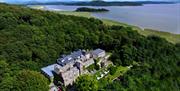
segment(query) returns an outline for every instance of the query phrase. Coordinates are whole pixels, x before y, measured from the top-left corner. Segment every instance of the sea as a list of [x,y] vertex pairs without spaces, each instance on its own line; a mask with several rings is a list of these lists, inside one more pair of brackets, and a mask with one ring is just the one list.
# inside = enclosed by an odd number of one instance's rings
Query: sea
[[[108,19],[125,23],[132,25],[139,26],[140,28],[147,29],[151,29],[159,31],[163,31],[172,33],[176,34],[180,34],[180,3],[176,3],[178,4],[146,4],[142,6],[107,6],[103,7],[97,6],[87,6],[85,7],[96,8],[104,8],[109,10],[109,12],[106,12],[92,13],[93,16],[100,19]],[[67,11],[74,11],[79,7],[83,7],[81,6],[73,6],[55,5],[44,5],[44,7],[46,10],[50,10]]]

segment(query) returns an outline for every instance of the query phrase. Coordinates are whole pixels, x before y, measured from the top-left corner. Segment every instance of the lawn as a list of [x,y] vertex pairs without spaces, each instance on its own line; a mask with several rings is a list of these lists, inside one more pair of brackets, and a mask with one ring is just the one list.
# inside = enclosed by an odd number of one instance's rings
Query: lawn
[[107,79],[111,81],[122,75],[128,71],[130,69],[128,67],[118,66],[116,72],[112,75],[108,74],[106,77],[106,79]]
[[[103,79],[107,79],[109,81],[113,81],[113,80],[127,72],[129,69],[128,67],[120,66],[118,66],[116,72],[112,75],[111,76],[109,72],[104,78],[103,76]],[[94,75],[95,79],[96,77],[100,77],[102,73],[105,73],[103,72],[108,71],[108,69],[110,66],[106,68],[102,68],[95,73]]]
[[[144,29],[144,30],[137,26],[130,25],[128,24],[115,21],[106,19],[102,19],[102,22],[103,20],[104,24],[111,25],[119,25],[127,27],[132,27],[133,29],[138,31],[138,33],[140,33],[142,35],[147,36],[152,35],[159,36],[166,39],[168,41],[175,44],[176,43],[180,43],[180,34],[174,34],[166,32],[151,30],[153,29]],[[79,12],[65,11],[55,11],[61,14],[70,15],[85,17],[89,17],[87,18],[94,17],[90,15],[92,14],[88,12]]]

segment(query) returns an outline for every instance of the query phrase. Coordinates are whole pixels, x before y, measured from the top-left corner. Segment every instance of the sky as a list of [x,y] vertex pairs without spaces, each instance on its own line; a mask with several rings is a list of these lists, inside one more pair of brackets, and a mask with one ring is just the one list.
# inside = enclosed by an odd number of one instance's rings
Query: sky
[[[14,2],[12,3],[19,2],[26,2],[33,1],[42,2],[46,2],[59,1],[92,1],[90,0],[0,0],[0,2],[5,2],[9,3]],[[180,1],[180,0],[103,0],[106,1]]]

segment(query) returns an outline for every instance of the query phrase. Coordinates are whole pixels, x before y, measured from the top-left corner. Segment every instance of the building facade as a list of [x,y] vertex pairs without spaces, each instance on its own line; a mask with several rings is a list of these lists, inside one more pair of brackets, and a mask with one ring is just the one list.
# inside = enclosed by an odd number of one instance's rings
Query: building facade
[[105,58],[104,58],[106,54],[104,50],[100,49],[96,49],[96,50],[89,51],[81,50],[76,51],[71,53],[72,54],[67,55],[63,55],[59,58],[58,58],[56,62],[57,62],[56,64],[52,65],[51,66],[49,71],[49,68],[48,67],[44,67],[42,71],[43,73],[47,74],[48,71],[48,75],[49,73],[52,79],[52,76],[54,75],[50,74],[50,71],[52,71],[58,75],[62,80],[62,82],[65,86],[72,85],[79,76],[85,73],[84,70],[86,68],[95,63],[94,60],[95,59],[99,58],[104,61],[101,62],[107,61],[103,59],[107,59]]

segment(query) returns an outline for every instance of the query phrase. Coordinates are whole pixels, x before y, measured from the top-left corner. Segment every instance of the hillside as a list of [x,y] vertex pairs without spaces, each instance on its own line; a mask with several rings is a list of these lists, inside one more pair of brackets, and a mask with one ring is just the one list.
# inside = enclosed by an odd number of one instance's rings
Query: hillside
[[[47,11],[36,10],[21,6],[10,5],[4,4],[0,4],[0,91],[47,91],[49,88],[49,83],[47,79],[40,73],[40,68],[46,66],[55,62],[58,57],[62,54],[66,54],[78,49],[91,49],[100,48],[112,53],[112,57],[110,59],[118,69],[115,73],[115,75],[121,75],[120,80],[115,80],[113,81],[105,78],[98,81],[94,78],[84,79],[79,78],[79,80],[75,84],[75,90],[82,91],[82,89],[85,91],[91,90],[95,91],[100,90],[106,91],[107,90],[119,91],[124,90],[133,90],[137,91],[142,90],[167,90],[178,91],[180,88],[180,76],[179,78],[180,68],[180,44],[173,44],[169,42],[164,39],[157,36],[149,36],[145,37],[141,35],[135,30],[132,29],[132,27],[127,27],[116,25],[109,26],[109,25],[103,23],[103,21],[97,19],[58,14],[53,12]],[[130,70],[122,75],[122,71],[119,69],[130,65],[134,66]],[[93,86],[91,81],[94,81]],[[95,85],[96,88],[92,87]]]
[[170,42],[174,44],[179,43],[180,43],[180,34],[174,34],[167,32],[160,31],[151,29],[142,29],[137,26],[135,26],[127,24],[114,21],[106,19],[101,20],[106,24],[109,25],[118,25],[126,27],[131,27],[135,30],[137,30],[139,34],[146,36],[152,36],[150,35],[158,36],[165,39]]
[[[180,43],[180,34],[174,34],[166,32],[156,30],[148,29],[144,29],[144,30],[140,28],[137,26],[135,26],[119,22],[111,20],[106,19],[102,19],[102,20],[104,24],[112,26],[113,25],[118,25],[126,27],[132,27],[133,29],[138,31],[138,33],[144,36],[152,36],[150,35],[158,36],[165,39],[170,42],[174,44],[179,43]],[[90,18],[90,17],[94,17],[90,14],[92,13],[86,12],[79,12],[63,11],[59,11],[55,12],[58,13],[68,15],[78,16]]]

